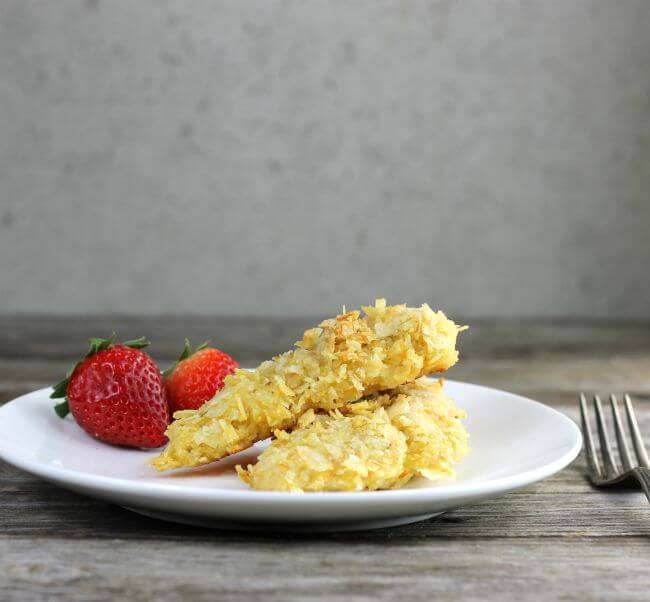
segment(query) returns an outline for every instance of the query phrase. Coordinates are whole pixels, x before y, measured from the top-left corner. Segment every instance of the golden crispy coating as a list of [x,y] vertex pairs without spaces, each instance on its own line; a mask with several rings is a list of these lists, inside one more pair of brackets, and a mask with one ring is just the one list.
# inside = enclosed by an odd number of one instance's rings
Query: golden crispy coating
[[167,430],[169,445],[152,463],[159,470],[202,465],[247,448],[255,442],[269,437],[274,430],[292,428],[300,416],[310,409],[333,410],[377,391],[393,388],[429,373],[444,371],[457,361],[456,338],[460,329],[441,312],[433,312],[427,304],[415,309],[400,305],[386,307],[385,300],[378,300],[374,307],[364,307],[365,316],[361,317],[358,311],[347,312],[306,331],[294,349],[263,363],[254,371],[239,370],[226,378],[224,388],[198,410],[179,411],[175,415],[176,419]]
[[[257,463],[244,469],[238,465],[237,470],[242,479],[256,489],[296,492],[309,491],[336,491],[390,488],[398,481],[403,469],[407,446],[404,435],[393,425],[383,407],[375,407],[374,411],[364,414],[343,416],[339,410],[333,410],[330,415],[315,415],[311,409],[304,416],[309,422],[290,433],[286,431],[276,431],[276,439],[260,456]],[[302,417],[298,424],[304,424]]]
[[466,416],[443,391],[441,383],[422,378],[415,382],[346,406],[343,414],[339,409],[326,414],[317,414],[310,410],[299,420],[297,428],[291,432],[277,431],[275,440],[259,457],[257,463],[244,469],[237,466],[239,477],[255,489],[293,492],[316,491],[354,491],[399,488],[417,474],[433,479],[454,474],[453,467],[467,452],[467,434],[460,420]]

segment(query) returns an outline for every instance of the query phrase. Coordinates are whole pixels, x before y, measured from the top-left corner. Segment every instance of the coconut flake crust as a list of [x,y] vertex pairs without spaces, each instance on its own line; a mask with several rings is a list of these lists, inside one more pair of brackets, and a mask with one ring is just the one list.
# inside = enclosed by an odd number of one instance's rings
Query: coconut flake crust
[[386,306],[385,300],[377,300],[374,306],[363,308],[365,315],[352,311],[324,321],[317,327],[307,330],[294,349],[263,363],[254,371],[239,370],[226,378],[223,389],[199,409],[176,412],[174,421],[167,430],[169,445],[151,464],[160,470],[203,465],[247,448],[257,441],[267,438],[275,431],[294,427],[300,417],[309,410],[331,411],[379,391],[394,388],[427,374],[444,371],[456,363],[458,356],[455,345],[460,328],[439,311],[435,312],[426,304],[419,308],[409,308],[404,305]]
[[454,474],[453,466],[467,453],[467,434],[461,422],[465,415],[443,391],[441,381],[434,382],[424,378],[389,392],[375,395],[326,414],[319,414],[311,410],[301,417],[295,430],[276,432],[274,441],[259,457],[257,463],[246,468],[236,467],[240,478],[255,489],[286,492],[355,491],[399,488],[415,476],[421,475],[433,480]]

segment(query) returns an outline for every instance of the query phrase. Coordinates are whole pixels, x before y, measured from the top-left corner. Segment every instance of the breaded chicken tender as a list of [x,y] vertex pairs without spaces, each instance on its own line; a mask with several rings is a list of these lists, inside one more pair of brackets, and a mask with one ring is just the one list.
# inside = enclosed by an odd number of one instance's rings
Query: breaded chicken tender
[[291,492],[320,491],[354,491],[399,488],[417,474],[433,479],[454,475],[453,465],[467,453],[467,434],[461,422],[465,415],[442,390],[442,383],[423,378],[413,383],[399,387],[389,392],[378,394],[326,414],[319,414],[311,410],[301,417],[295,430],[275,432],[275,441],[259,456],[257,463],[246,468],[237,467],[240,478],[255,489]]
[[404,305],[386,306],[385,300],[378,300],[373,307],[363,307],[365,315],[352,311],[324,321],[319,326],[306,331],[294,349],[263,363],[254,371],[239,370],[226,378],[223,389],[199,409],[176,412],[174,421],[167,430],[169,445],[152,463],[159,470],[202,465],[247,448],[255,442],[269,437],[275,430],[292,428],[307,410],[334,410],[377,391],[394,388],[429,373],[444,371],[457,361],[456,338],[460,328],[440,312],[435,312],[427,305],[417,308],[409,308]]

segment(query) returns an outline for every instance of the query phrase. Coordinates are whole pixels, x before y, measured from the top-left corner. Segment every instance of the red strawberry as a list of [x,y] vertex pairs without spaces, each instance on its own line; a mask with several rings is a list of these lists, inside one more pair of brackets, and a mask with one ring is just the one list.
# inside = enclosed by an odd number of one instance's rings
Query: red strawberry
[[163,373],[169,401],[172,411],[188,409],[197,409],[205,402],[212,398],[223,386],[225,377],[234,372],[240,365],[229,355],[217,349],[209,347],[207,341],[195,349],[191,348],[190,343],[186,338],[184,350],[178,360]]
[[92,436],[111,444],[140,448],[159,447],[166,442],[165,432],[170,420],[170,412],[162,377],[157,366],[148,354],[141,349],[149,344],[144,338],[114,345],[115,334],[108,339],[94,338],[89,340],[90,349],[85,358],[72,369],[65,378],[54,386],[52,398],[67,398],[55,407],[56,413],[63,418],[71,411],[79,426]]

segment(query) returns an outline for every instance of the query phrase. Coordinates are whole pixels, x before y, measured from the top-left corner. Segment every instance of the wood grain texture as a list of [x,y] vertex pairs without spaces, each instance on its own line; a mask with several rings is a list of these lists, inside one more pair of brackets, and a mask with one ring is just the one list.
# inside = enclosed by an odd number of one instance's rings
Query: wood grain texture
[[[639,538],[615,538],[596,544],[590,540],[550,540],[531,537],[523,540],[479,539],[473,541],[424,539],[401,541],[366,542],[364,538],[343,542],[312,540],[294,542],[265,540],[232,542],[213,536],[201,542],[179,542],[169,545],[147,542],[55,539],[43,541],[37,546],[26,540],[0,539],[0,568],[12,587],[4,590],[6,602],[43,599],[98,601],[114,599],[134,601],[159,600],[237,601],[344,600],[444,600],[601,600],[616,601],[647,600],[647,541]],[[626,580],[610,579],[621,569],[623,549],[625,554]]]
[[[650,508],[638,489],[626,487],[609,492],[592,489],[585,477],[583,457],[555,476],[513,493],[416,524],[367,532],[315,535],[241,533],[186,527],[142,517],[121,508],[57,488],[0,462],[0,570],[3,600],[313,600],[463,599],[468,600],[646,600],[650,554]],[[542,400],[575,419],[577,390],[634,392],[643,432],[650,434],[650,324],[504,323],[485,322],[472,329],[479,333],[462,341],[463,359],[449,377],[505,388]],[[196,341],[216,330],[245,363],[252,366],[268,354],[282,351],[311,320],[232,322],[227,320],[106,318],[0,319],[0,403],[55,380],[83,347],[84,337],[116,329],[126,336],[157,333],[156,356],[166,363],[187,331]],[[613,577],[624,570],[625,579]],[[247,335],[237,338],[238,328]]]

